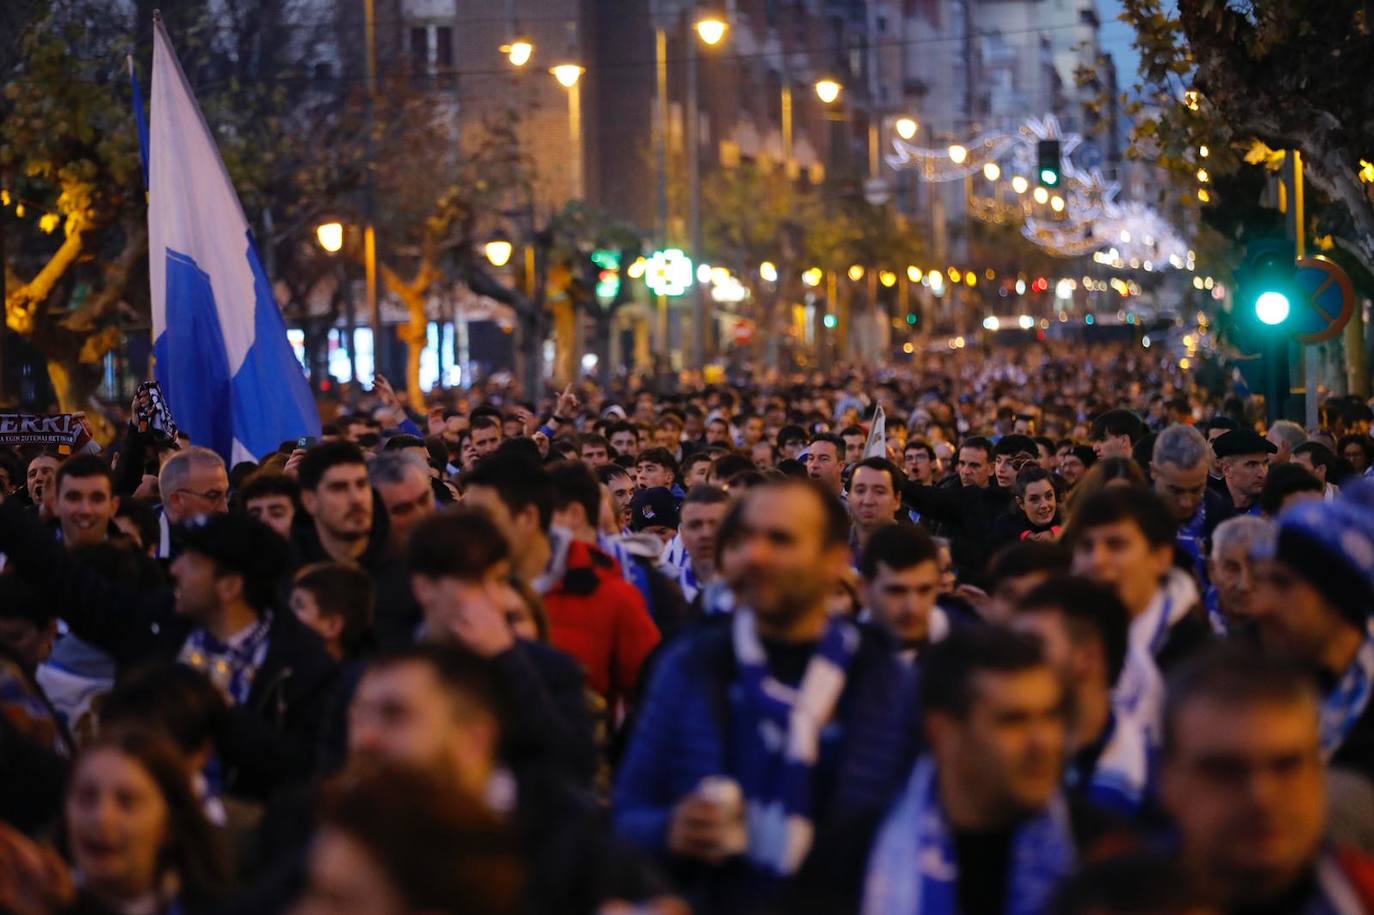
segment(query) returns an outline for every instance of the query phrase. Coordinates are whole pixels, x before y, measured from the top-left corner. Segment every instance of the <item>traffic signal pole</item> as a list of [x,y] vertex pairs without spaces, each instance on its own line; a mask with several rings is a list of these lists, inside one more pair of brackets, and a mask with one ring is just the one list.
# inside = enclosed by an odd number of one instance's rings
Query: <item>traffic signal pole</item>
[[[1287,232],[1294,245],[1295,256],[1299,260],[1306,257],[1305,244],[1305,197],[1303,164],[1300,151],[1290,149],[1285,158],[1285,182],[1288,190],[1287,209]],[[1298,344],[1303,358],[1305,423],[1309,430],[1315,430],[1319,424],[1318,387],[1320,371],[1320,354],[1315,345]]]

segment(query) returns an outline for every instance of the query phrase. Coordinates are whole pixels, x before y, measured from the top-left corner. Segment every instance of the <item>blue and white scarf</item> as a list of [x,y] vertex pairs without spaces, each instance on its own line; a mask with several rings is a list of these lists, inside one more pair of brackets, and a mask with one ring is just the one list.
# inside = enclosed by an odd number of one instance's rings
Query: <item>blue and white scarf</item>
[[[906,789],[882,825],[869,858],[861,912],[865,915],[957,915],[959,867],[953,835],[939,802],[936,768],[931,757],[923,757],[917,764]],[[1075,853],[1067,802],[1058,794],[1044,812],[1021,825],[1013,838],[1005,915],[1037,915],[1044,910],[1055,887],[1075,867]]]
[[771,675],[752,611],[742,609],[732,617],[732,635],[737,668],[731,720],[735,772],[745,799],[749,840],[748,857],[754,866],[780,877],[795,873],[811,847],[814,834],[812,776],[820,753],[821,733],[832,718],[860,640],[858,629],[848,620],[832,618],[797,688],[786,686]]
[[1091,771],[1084,772],[1078,766],[1070,765],[1065,778],[1068,785],[1097,806],[1129,816],[1140,814],[1151,785],[1151,754],[1148,736],[1138,720],[1113,714],[1109,720],[1108,729]]
[[1374,691],[1374,621],[1367,626],[1366,637],[1355,658],[1336,685],[1324,699],[1321,710],[1321,747],[1324,760],[1328,762],[1339,750],[1367,706]]
[[269,649],[272,615],[269,610],[247,631],[226,643],[217,639],[203,627],[198,627],[191,632],[179,653],[178,662],[204,672],[213,684],[240,706],[247,703],[256,673],[265,661]]

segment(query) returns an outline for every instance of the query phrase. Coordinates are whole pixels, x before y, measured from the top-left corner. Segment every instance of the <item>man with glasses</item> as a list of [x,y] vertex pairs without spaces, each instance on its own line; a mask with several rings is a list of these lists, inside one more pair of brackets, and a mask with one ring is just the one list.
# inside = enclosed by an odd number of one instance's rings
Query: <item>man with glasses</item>
[[174,555],[172,528],[195,519],[228,512],[229,483],[225,464],[217,453],[202,447],[189,447],[178,451],[164,463],[159,472],[158,483],[162,504],[160,520],[161,537],[156,557],[162,560],[171,560]]

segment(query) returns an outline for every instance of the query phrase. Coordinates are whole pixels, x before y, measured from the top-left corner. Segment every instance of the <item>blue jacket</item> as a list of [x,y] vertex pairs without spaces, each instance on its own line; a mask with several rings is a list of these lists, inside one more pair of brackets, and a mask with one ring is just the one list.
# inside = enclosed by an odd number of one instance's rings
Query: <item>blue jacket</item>
[[[721,624],[690,632],[664,651],[639,710],[639,719],[621,765],[612,800],[615,831],[635,846],[666,859],[668,828],[672,811],[679,800],[696,789],[703,776],[732,773],[729,741],[730,690],[736,675],[730,626]],[[917,703],[913,672],[895,658],[891,642],[873,628],[861,627],[862,639],[835,714],[843,729],[833,794],[815,816],[818,834],[839,822],[876,810],[895,794],[914,759],[918,743]],[[759,879],[739,860],[718,868],[680,861],[672,862],[682,890],[705,911],[730,911],[741,907],[759,888]]]

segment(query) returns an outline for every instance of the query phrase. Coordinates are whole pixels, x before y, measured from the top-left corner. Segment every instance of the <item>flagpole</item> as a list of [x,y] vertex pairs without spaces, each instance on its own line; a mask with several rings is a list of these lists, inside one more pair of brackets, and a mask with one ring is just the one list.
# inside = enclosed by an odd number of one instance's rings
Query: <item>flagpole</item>
[[375,208],[376,203],[374,137],[375,129],[375,100],[377,88],[377,62],[375,0],[364,0],[365,33],[366,49],[367,132],[366,141],[367,169],[364,206],[365,211],[364,246],[367,302],[372,335],[373,377],[384,372],[382,356],[385,350],[379,308],[376,249]]

